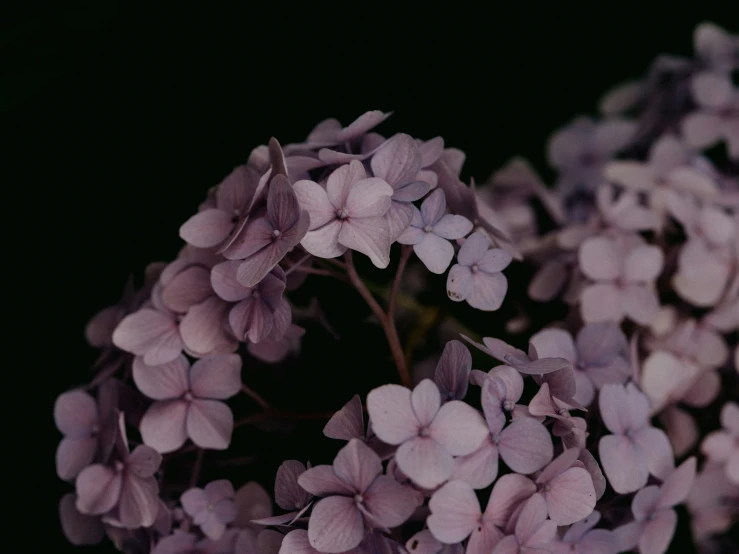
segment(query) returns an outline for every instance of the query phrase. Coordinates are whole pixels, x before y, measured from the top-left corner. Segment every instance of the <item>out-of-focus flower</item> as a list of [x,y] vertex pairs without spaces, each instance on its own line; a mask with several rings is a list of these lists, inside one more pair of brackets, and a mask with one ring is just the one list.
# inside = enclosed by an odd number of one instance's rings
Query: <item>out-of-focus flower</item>
[[691,79],[691,93],[700,110],[688,114],[682,122],[681,129],[686,142],[692,146],[700,149],[707,148],[721,140],[726,140],[729,156],[733,159],[739,159],[739,93],[733,85],[729,76],[724,74],[712,72],[700,72]]
[[206,536],[215,540],[220,539],[226,529],[227,524],[231,523],[236,518],[236,506],[234,502],[235,492],[229,480],[217,480],[209,483],[203,488],[190,488],[181,496],[181,502],[185,512],[193,518],[193,523],[199,526]]
[[739,405],[734,402],[727,402],[723,407],[720,414],[722,429],[708,434],[704,439],[701,445],[701,451],[708,457],[710,461],[725,465],[727,478],[739,487]]

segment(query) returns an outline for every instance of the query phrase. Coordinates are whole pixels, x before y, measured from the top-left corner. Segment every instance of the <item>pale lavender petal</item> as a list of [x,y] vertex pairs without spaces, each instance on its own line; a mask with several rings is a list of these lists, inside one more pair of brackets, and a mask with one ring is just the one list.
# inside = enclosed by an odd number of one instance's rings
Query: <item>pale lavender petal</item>
[[64,438],[58,445],[55,458],[57,475],[63,480],[70,481],[74,479],[83,469],[91,464],[95,457],[98,447],[98,439],[94,436],[89,437],[71,438]]
[[[433,232],[424,233],[420,240],[413,244],[413,249],[415,253],[424,264],[428,270],[435,274],[441,274],[445,272],[454,257],[454,248],[451,243]],[[413,227],[408,228],[413,230]]]
[[399,187],[395,187],[395,191],[392,198],[396,203],[408,203],[421,199],[429,190],[429,183],[419,180],[403,185]]
[[172,361],[181,353],[182,345],[176,322],[169,315],[150,309],[146,308],[125,317],[114,331],[112,340],[117,347],[131,353],[144,356],[144,360],[147,365],[158,365]]
[[[443,238],[453,240],[460,239],[466,236],[473,228],[473,224],[466,218],[460,215],[446,214],[433,226],[433,232]],[[486,268],[483,268],[486,272],[490,270]]]
[[204,267],[196,266],[192,266],[179,273],[163,288],[161,298],[166,307],[175,312],[184,313],[192,306],[201,302],[213,293],[210,282],[210,271]]
[[324,435],[330,438],[345,440],[349,440],[353,438],[363,438],[365,434],[362,403],[361,399],[358,395],[354,395],[351,400],[332,416],[325,426],[323,430]]
[[212,288],[219,297],[229,302],[238,302],[246,298],[251,295],[252,288],[243,286],[236,278],[237,270],[242,261],[235,260],[220,263],[213,267],[210,273],[210,280]]
[[367,410],[372,423],[373,430],[380,440],[388,444],[398,445],[417,435],[419,430],[419,424],[414,413],[411,402],[411,391],[405,387],[390,384],[371,390],[367,397]]
[[382,146],[373,156],[370,163],[373,174],[394,186],[409,183],[417,174],[421,167],[421,153],[413,138],[406,134],[401,133],[396,135]]
[[345,209],[350,219],[359,218],[366,218],[383,216],[390,208],[393,191],[392,187],[381,179],[374,177],[363,179],[353,184],[348,194],[345,205]]
[[464,402],[454,400],[446,403],[440,408],[428,429],[429,436],[443,446],[451,455],[458,456],[469,454],[477,449],[488,435],[488,427],[479,412]]
[[663,510],[655,513],[653,519],[648,522],[645,527],[638,542],[639,546],[639,550],[641,554],[665,554],[675,531],[677,524],[677,514],[672,510]]
[[532,279],[529,284],[528,293],[532,299],[541,302],[551,301],[562,288],[568,277],[568,271],[566,266],[561,262],[557,260],[547,260],[539,269]]
[[506,399],[516,403],[520,399],[523,392],[524,384],[521,374],[515,369],[506,365],[500,365],[502,366],[497,366],[490,371],[490,376],[498,378],[504,383],[506,390]]
[[509,468],[518,473],[529,474],[539,470],[552,460],[553,453],[553,444],[549,433],[544,425],[531,418],[521,418],[513,421],[504,429],[500,436],[499,448],[500,456]]
[[308,232],[301,242],[301,245],[310,253],[318,257],[325,258],[334,258],[340,256],[346,251],[346,247],[339,243],[339,234],[346,222],[336,219],[329,223],[313,231]]
[[57,427],[64,435],[74,438],[89,436],[99,419],[98,408],[96,403],[92,396],[81,390],[73,390],[61,394],[56,400],[54,408],[54,420]]
[[353,487],[357,492],[362,493],[367,489],[374,480],[382,471],[382,467],[380,459],[375,452],[359,439],[351,439],[348,444],[341,449],[334,460],[333,465],[334,470],[337,476],[346,483]]
[[395,453],[395,459],[399,469],[418,486],[427,489],[436,488],[447,480],[454,470],[454,461],[452,455],[441,445],[431,438],[417,437],[403,443]]
[[435,492],[429,502],[429,508],[431,512],[427,519],[427,524],[434,537],[441,542],[448,544],[459,542],[468,537],[479,524],[481,513],[480,506],[474,491],[470,485],[461,481],[451,481]]
[[87,467],[79,474],[76,480],[76,488],[77,496],[76,507],[81,513],[90,515],[103,514],[114,508],[119,501],[122,484],[122,475],[103,465],[96,464]]
[[504,250],[497,248],[493,248],[484,253],[477,264],[479,269],[487,273],[494,273],[499,272],[506,268],[511,263],[512,259],[511,255]]
[[230,442],[233,425],[233,414],[226,404],[219,401],[211,400],[195,399],[190,404],[187,414],[186,426],[188,435],[195,444],[203,448],[222,450],[227,448]]
[[492,274],[481,271],[472,273],[472,291],[467,298],[467,302],[474,308],[486,311],[494,311],[500,308],[505,297],[508,287],[508,283],[506,277],[501,273],[494,273]]
[[376,523],[389,528],[398,526],[405,522],[413,513],[418,506],[420,498],[409,488],[402,485],[387,475],[381,475],[376,478],[368,489],[363,494],[365,507]]
[[120,520],[124,527],[131,529],[151,526],[156,520],[159,510],[159,491],[157,483],[154,478],[143,479],[127,473],[123,480],[118,508]]
[[336,136],[336,140],[340,142],[345,142],[362,135],[382,122],[390,116],[393,112],[384,113],[378,110],[373,110],[365,113],[360,116],[350,124],[342,129]]
[[655,246],[647,245],[638,246],[629,252],[624,262],[624,274],[627,280],[631,282],[650,282],[655,280],[661,272],[664,261],[664,257],[661,249]]
[[126,461],[126,468],[129,473],[143,479],[152,477],[159,468],[162,461],[161,455],[153,449],[145,445],[138,445],[128,457]]
[[138,389],[146,396],[155,400],[176,399],[190,389],[188,378],[189,363],[185,357],[181,355],[174,360],[165,364],[154,366],[146,365],[142,357],[136,357],[133,362],[132,372],[134,381]]
[[295,183],[293,187],[300,206],[308,212],[310,217],[310,225],[309,230],[315,230],[325,225],[336,218],[336,213],[337,207],[330,202],[325,189],[317,183],[307,180],[302,180]]
[[364,218],[352,218],[345,220],[338,233],[338,242],[342,245],[367,255],[376,267],[383,268],[387,267],[390,259],[389,254],[391,243],[389,229],[383,217],[366,217]]
[[653,475],[661,479],[666,478],[674,469],[674,455],[668,438],[664,432],[660,429],[651,427],[647,427],[638,431],[632,435],[632,440],[644,454],[649,472]]
[[468,545],[465,554],[490,554],[504,536],[502,531],[490,522],[484,521],[474,529],[468,541]]
[[144,443],[161,453],[171,452],[180,448],[187,439],[186,422],[188,414],[188,404],[182,400],[169,400],[161,402],[156,402],[145,412],[140,424],[140,431]]
[[609,435],[601,438],[598,445],[600,461],[608,481],[616,492],[623,494],[636,491],[646,484],[649,473],[645,456],[640,449],[635,448],[634,444],[626,437],[622,436]]
[[686,143],[695,148],[705,148],[712,145],[720,139],[722,123],[721,118],[717,115],[704,112],[695,112],[687,115],[681,122],[681,130]]
[[[383,216],[388,225],[391,241],[397,241],[403,244],[412,244],[423,236],[421,230],[410,226],[413,216],[413,212],[416,208],[411,204],[404,203],[393,201],[387,213]],[[405,236],[405,240],[401,241],[400,238]],[[408,230],[408,235],[405,234]]]
[[549,482],[550,490],[545,493],[549,516],[558,525],[567,525],[579,521],[592,513],[596,502],[596,495],[590,475],[586,470],[578,467],[572,467],[554,478]]
[[309,493],[319,496],[325,496],[333,494],[355,494],[354,489],[347,483],[336,475],[333,466],[325,465],[320,465],[308,469],[298,477],[298,484]]
[[181,495],[180,499],[181,505],[185,512],[191,516],[195,516],[201,512],[207,510],[208,506],[208,499],[206,498],[204,490],[200,488],[190,488]]
[[216,296],[211,296],[203,302],[192,307],[185,316],[180,323],[180,333],[184,344],[189,354],[198,357],[217,352],[233,352],[239,343],[227,328],[227,311],[230,305]]
[[465,266],[470,266],[480,261],[487,251],[490,246],[490,241],[484,233],[480,232],[475,232],[466,239],[460,248],[457,258],[459,263]]
[[589,286],[584,289],[580,296],[582,318],[587,323],[611,320],[618,323],[624,318],[624,309],[622,305],[622,295],[616,287],[610,284],[601,283]]
[[195,362],[190,370],[190,389],[193,395],[198,398],[221,399],[231,398],[241,390],[241,370],[242,360],[237,354],[230,355],[216,355],[203,358]]
[[208,248],[216,246],[226,239],[236,223],[231,214],[221,210],[210,208],[202,211],[194,215],[180,227],[179,236],[189,244],[199,248]]
[[515,525],[515,536],[521,544],[526,544],[532,539],[542,526],[547,517],[547,507],[544,499],[540,494],[535,494],[529,498],[523,506]]
[[533,481],[521,475],[512,473],[500,477],[494,486],[491,492],[485,512],[485,519],[493,523],[500,528],[505,528],[512,516],[514,512],[521,504],[535,493],[537,488]]
[[536,484],[546,484],[553,480],[556,476],[561,474],[573,465],[577,459],[580,451],[581,450],[572,448],[565,450],[546,467],[539,475],[536,479]]
[[411,402],[415,416],[421,427],[425,427],[430,424],[439,410],[441,403],[441,398],[439,390],[435,383],[429,379],[423,379],[413,390],[411,396]]
[[456,264],[450,269],[447,280],[447,294],[450,299],[456,302],[466,300],[472,292],[473,288],[473,275],[469,268],[462,265]]
[[599,499],[605,492],[607,481],[593,455],[587,449],[583,449],[580,453],[578,459],[583,465],[590,475],[596,495],[596,499]]
[[626,339],[623,333],[618,325],[612,322],[600,322],[586,325],[578,332],[576,340],[577,352],[584,363],[589,364],[599,364],[609,360],[616,354],[625,352],[627,348]]
[[230,311],[228,317],[231,328],[234,334],[244,341],[248,340],[252,342],[257,343],[267,338],[272,330],[274,322],[274,315],[267,305],[259,299],[249,298],[235,305]]
[[468,455],[455,458],[455,467],[449,481],[460,480],[466,482],[475,489],[481,489],[486,488],[494,482],[498,474],[498,461],[499,457],[497,447],[488,437],[476,451]]
[[595,237],[587,240],[580,246],[579,253],[579,258],[580,266],[584,274],[591,279],[596,280],[613,280],[619,277],[622,271],[621,262],[621,256],[613,240],[603,237]]
[[360,544],[364,535],[364,527],[362,514],[355,505],[353,498],[333,496],[320,500],[314,507],[309,521],[308,532],[309,542],[315,549],[325,553],[341,553],[356,547]]
[[492,554],[518,554],[521,552],[519,543],[516,537],[512,535],[510,535],[502,538],[496,546],[492,552]]
[[549,328],[538,332],[532,336],[529,340],[535,347],[539,357],[558,357],[566,359],[572,363],[576,363],[578,358],[574,342],[570,333],[563,329]]
[[406,542],[405,547],[408,552],[412,554],[439,554],[444,547],[444,544],[434,537],[430,530],[425,529],[415,534]]

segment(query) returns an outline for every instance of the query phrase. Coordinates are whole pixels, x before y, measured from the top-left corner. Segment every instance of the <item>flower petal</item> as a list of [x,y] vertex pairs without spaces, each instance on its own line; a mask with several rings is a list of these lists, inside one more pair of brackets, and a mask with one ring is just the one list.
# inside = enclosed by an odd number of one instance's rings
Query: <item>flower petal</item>
[[203,358],[195,362],[190,370],[190,390],[195,397],[213,399],[226,399],[238,393],[241,388],[241,369],[242,361],[239,355],[232,354],[228,355],[214,355]]
[[579,260],[580,266],[584,274],[589,278],[595,280],[613,280],[619,277],[622,271],[621,262],[621,256],[613,240],[603,237],[593,237],[585,241],[579,248]]
[[624,494],[636,491],[646,484],[649,473],[645,456],[627,437],[621,436],[609,435],[601,438],[599,442],[599,457],[605,474],[612,487],[617,493]]
[[144,443],[162,454],[178,450],[185,442],[187,438],[186,421],[188,414],[188,404],[181,400],[168,400],[154,403],[145,413],[140,424],[140,431]]
[[451,455],[458,456],[469,454],[477,449],[488,435],[489,431],[485,422],[479,412],[464,402],[454,400],[446,403],[441,407],[428,428],[429,436],[442,445]]
[[485,311],[494,311],[500,308],[507,292],[508,284],[506,277],[501,273],[488,273],[481,271],[472,274],[472,290],[467,298],[467,302],[474,308]]
[[545,426],[532,418],[521,418],[513,421],[506,427],[500,435],[499,449],[501,457],[508,467],[517,473],[524,474],[530,474],[542,468],[551,461],[553,454],[553,444],[549,433]]
[[321,500],[313,507],[308,526],[308,535],[311,546],[320,552],[329,553],[341,553],[356,547],[360,544],[364,535],[364,527],[362,515],[355,505],[352,498],[332,496]]
[[230,441],[233,428],[233,414],[227,405],[222,402],[214,400],[195,399],[190,403],[186,419],[187,434],[195,444],[203,448],[222,450],[227,448]]
[[348,444],[339,451],[333,463],[333,467],[337,477],[352,487],[360,494],[365,491],[382,471],[382,467],[380,459],[375,452],[359,439],[351,439]]
[[387,475],[379,475],[364,493],[364,505],[374,521],[385,527],[391,528],[401,525],[412,515],[422,499],[417,497],[415,492],[409,488],[402,485]]
[[411,391],[405,387],[389,384],[374,389],[367,395],[367,410],[372,423],[372,429],[379,439],[388,444],[398,445],[417,435],[419,430],[419,424],[412,407],[411,400]]
[[546,500],[549,516],[557,525],[568,525],[581,520],[591,514],[596,504],[596,495],[590,474],[584,469],[579,467],[572,467],[555,477],[549,482],[550,490],[545,493]]
[[427,489],[434,489],[446,481],[452,473],[454,468],[454,461],[451,454],[441,445],[430,437],[417,437],[403,443],[395,453],[395,459],[399,469],[418,486]]
[[413,250],[429,271],[435,274],[441,274],[445,272],[454,257],[454,248],[450,242],[432,232],[424,233],[421,239],[413,244]]
[[146,396],[155,400],[162,400],[178,398],[189,390],[188,372],[189,364],[185,356],[181,355],[174,360],[165,364],[154,366],[146,365],[142,357],[136,357],[133,362],[132,372],[134,381],[138,389]]
[[499,458],[497,446],[488,437],[477,450],[470,454],[455,458],[455,469],[450,477],[450,481],[458,480],[466,482],[475,489],[481,489],[486,488],[494,482],[498,474],[498,462]]
[[300,243],[306,251],[320,258],[334,258],[340,256],[346,251],[346,247],[339,243],[339,234],[346,222],[335,219],[323,226],[307,233]]
[[345,247],[361,252],[368,256],[376,267],[383,268],[388,266],[390,258],[389,253],[391,244],[389,230],[387,223],[382,217],[366,217],[364,218],[350,218],[344,221],[338,234],[338,242]]
[[427,524],[434,537],[442,543],[450,544],[462,541],[478,526],[481,513],[480,506],[474,491],[470,485],[461,481],[451,481],[435,492],[429,502],[429,508],[431,512],[427,519]]
[[473,275],[469,267],[458,264],[454,264],[450,270],[447,279],[447,295],[452,301],[459,302],[467,299],[472,292],[473,288]]
[[81,513],[90,515],[103,514],[114,508],[119,501],[122,484],[122,475],[101,464],[96,464],[87,467],[79,474],[76,480],[76,490],[77,496],[76,507]]
[[219,244],[225,240],[235,225],[232,219],[232,215],[219,209],[211,208],[202,211],[194,215],[180,227],[179,236],[187,243],[199,248],[210,248]]

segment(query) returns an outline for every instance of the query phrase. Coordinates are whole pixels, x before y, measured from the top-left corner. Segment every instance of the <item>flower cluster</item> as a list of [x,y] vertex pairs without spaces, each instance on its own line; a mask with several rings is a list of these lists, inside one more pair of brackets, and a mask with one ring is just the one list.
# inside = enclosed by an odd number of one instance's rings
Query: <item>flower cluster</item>
[[[237,554],[462,554],[667,552],[679,522],[675,506],[686,504],[693,538],[702,551],[715,551],[739,514],[739,91],[730,76],[739,68],[739,38],[707,22],[695,29],[695,59],[659,57],[644,79],[619,86],[602,98],[599,118],[579,117],[551,137],[547,155],[557,175],[550,190],[525,160],[517,157],[479,186],[461,180],[464,154],[437,137],[424,141],[401,132],[387,137],[374,131],[390,114],[370,110],[345,127],[333,118],[318,124],[303,142],[282,145],[275,139],[257,148],[217,186],[178,231],[185,244],[174,261],[149,265],[142,288],[128,284],[120,302],[99,312],[85,329],[89,344],[101,350],[91,383],[59,395],[53,417],[62,436],[56,455],[57,474],[75,487],[58,505],[63,532],[74,545],[97,544],[105,535],[123,552]],[[325,417],[324,436],[342,443],[334,457],[320,464],[287,459],[276,471],[273,497],[255,480],[236,488],[228,478],[201,482],[204,454],[228,461],[237,428],[262,422],[324,417],[318,398],[316,413],[280,411],[257,392],[243,368],[279,363],[299,366],[301,345],[312,338],[293,320],[314,320],[339,339],[319,303],[300,307],[293,294],[311,278],[352,287],[367,304],[386,340],[400,383],[377,382]],[[418,292],[440,286],[430,275],[445,275],[448,307],[422,305]],[[476,331],[475,314],[486,324],[515,304],[500,332]],[[389,286],[377,285],[360,274],[364,264],[371,270],[393,268]],[[439,358],[415,359],[419,341],[431,347],[445,342]]]

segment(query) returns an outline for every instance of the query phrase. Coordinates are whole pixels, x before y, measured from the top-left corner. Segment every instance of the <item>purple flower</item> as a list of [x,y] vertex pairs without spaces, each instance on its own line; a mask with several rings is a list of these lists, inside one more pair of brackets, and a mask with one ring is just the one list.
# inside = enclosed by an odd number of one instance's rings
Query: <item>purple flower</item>
[[625,240],[616,240],[602,236],[587,239],[581,246],[579,252],[580,267],[585,275],[594,282],[583,290],[580,297],[582,318],[588,323],[607,320],[619,322],[626,316],[639,324],[646,325],[655,317],[659,308],[659,300],[653,289],[653,283],[662,270],[663,264],[663,253],[658,247]]
[[701,451],[713,462],[725,465],[727,478],[739,487],[739,405],[734,402],[727,402],[723,407],[720,414],[722,429],[708,434],[704,439],[701,445]]
[[627,348],[626,339],[617,324],[608,321],[588,324],[580,330],[575,342],[567,331],[560,329],[545,329],[532,336],[530,340],[540,356],[564,358],[571,362],[575,372],[576,387],[577,391],[573,398],[579,405],[588,406],[593,401],[596,389],[607,383],[624,383],[631,374],[631,369],[624,355]]
[[357,160],[336,169],[328,178],[325,189],[315,182],[306,180],[299,181],[293,186],[301,206],[310,213],[310,229],[301,242],[302,246],[313,255],[325,258],[334,258],[344,253],[347,247],[366,254],[377,267],[385,268],[389,263],[389,252],[391,241],[388,223],[382,218],[390,208],[393,188],[377,176],[368,178],[363,165]]
[[493,311],[500,308],[508,288],[508,283],[501,271],[512,262],[512,256],[503,250],[496,248],[489,249],[491,245],[487,237],[482,232],[475,232],[464,241],[457,255],[458,263],[452,266],[447,281],[447,292],[450,299],[457,302],[466,300],[468,304],[474,308],[486,311]]
[[359,440],[353,438],[337,455],[332,466],[322,465],[309,469],[298,477],[299,484],[307,491],[322,498],[313,507],[308,528],[309,544],[318,551],[328,553],[339,553],[355,548],[360,544],[365,534],[365,527],[391,528],[400,525],[408,519],[420,502],[418,497],[409,489],[401,485],[389,476],[383,475],[381,461],[375,453]]
[[684,462],[667,477],[661,486],[648,486],[638,491],[632,501],[632,512],[636,521],[623,527],[618,530],[620,546],[622,550],[630,550],[638,544],[640,554],[664,554],[667,550],[677,525],[677,515],[673,507],[685,501],[693,485],[696,474],[696,459],[692,457]]
[[193,246],[200,248],[209,248],[221,245],[229,239],[235,238],[235,232],[239,229],[245,218],[256,193],[259,176],[252,168],[245,166],[239,166],[232,171],[216,189],[214,205],[204,209],[193,216],[180,227],[180,237]]
[[402,386],[390,384],[373,389],[367,396],[367,407],[373,428],[379,439],[388,444],[400,446],[394,455],[399,469],[421,488],[432,489],[440,485],[450,477],[454,469],[454,456],[463,456],[471,453],[479,447],[489,432],[480,413],[461,401],[450,401],[442,405],[439,389],[430,379],[424,379],[412,391]]
[[662,430],[649,426],[649,405],[646,397],[630,382],[627,386],[612,384],[604,385],[600,391],[599,404],[603,423],[614,434],[601,437],[599,444],[599,453],[602,466],[610,484],[616,492],[623,494],[635,491],[645,486],[650,473],[659,478],[664,478],[674,467],[673,454],[668,438]]
[[[660,215],[640,203],[637,193],[629,190],[624,190],[616,197],[614,187],[607,185],[600,185],[596,191],[596,202],[602,221],[600,225],[612,233],[654,230],[658,230],[662,223]],[[587,233],[583,238],[588,236],[592,233]],[[671,198],[675,195],[671,195],[667,198]]]
[[594,510],[588,517],[572,525],[566,532],[560,541],[546,546],[554,554],[576,554],[580,552],[590,554],[615,554],[617,551],[616,539],[611,531],[604,529],[592,529],[600,520],[600,513]]
[[464,335],[461,335],[465,340],[482,351],[514,368],[521,373],[535,375],[544,375],[561,370],[572,369],[572,365],[567,359],[561,358],[552,358],[544,357],[540,358],[533,345],[529,342],[529,354],[511,346],[499,339],[487,337],[482,338],[484,345],[475,342]]
[[58,476],[64,480],[72,480],[86,467],[92,463],[98,450],[99,436],[101,429],[101,423],[97,403],[90,395],[81,390],[74,390],[62,394],[57,398],[54,408],[54,418],[56,426],[65,435],[56,450],[56,468]]
[[434,380],[439,388],[443,400],[462,400],[466,395],[469,383],[472,364],[472,359],[469,351],[460,341],[452,340],[447,342],[435,369]]
[[232,305],[228,313],[228,322],[234,335],[244,341],[248,340],[254,343],[258,343],[268,338],[273,332],[277,339],[284,335],[291,323],[291,314],[289,304],[282,298],[285,287],[285,274],[278,265],[253,287],[243,286],[238,280],[239,261],[227,261],[215,266],[211,274],[211,283],[218,296]]
[[444,193],[441,189],[436,189],[423,201],[420,212],[417,208],[412,207],[412,220],[410,225],[397,239],[399,243],[412,245],[415,253],[432,273],[441,274],[446,270],[454,256],[454,247],[447,239],[454,240],[463,238],[471,231],[473,226],[471,222],[462,216],[450,214],[445,214],[446,204]]
[[231,260],[243,260],[238,266],[236,277],[239,283],[246,287],[254,287],[280,262],[285,255],[301,241],[308,231],[310,220],[308,212],[300,207],[296,194],[287,178],[282,175],[276,175],[270,182],[267,197],[266,212],[254,214],[231,246],[224,251],[224,256]]
[[572,448],[566,450],[545,467],[536,478],[537,492],[545,501],[549,517],[558,525],[566,525],[574,523],[583,519],[592,513],[596,502],[596,495],[592,479],[589,473],[578,460],[580,448]]
[[547,518],[547,507],[541,495],[534,495],[526,501],[515,523],[514,534],[503,537],[493,550],[491,554],[513,554],[535,552],[539,550],[548,550],[550,544],[556,535],[557,527],[555,523]]
[[474,490],[470,485],[462,481],[450,481],[434,493],[429,503],[430,514],[427,519],[427,524],[434,537],[442,543],[451,544],[458,543],[469,537],[466,554],[488,554],[504,536],[501,530],[505,528],[514,512],[535,490],[533,483],[525,477],[513,473],[501,477],[492,489],[485,511],[483,513]]
[[249,481],[239,488],[236,492],[235,498],[236,510],[236,518],[233,522],[233,526],[244,529],[251,529],[257,531],[261,530],[260,525],[256,523],[256,520],[263,520],[271,517],[273,512],[272,500],[268,492],[258,483],[254,481]]
[[227,525],[236,518],[235,492],[229,480],[217,480],[209,483],[203,488],[189,488],[181,497],[181,502],[185,512],[193,518],[193,523],[199,526],[205,535],[212,539],[217,540],[224,534]]
[[95,464],[88,466],[77,476],[76,483],[77,502],[76,507],[80,513],[90,515],[104,515],[112,520],[117,526],[132,529],[149,526],[154,523],[159,511],[159,489],[154,475],[161,463],[161,456],[153,449],[142,444],[129,453],[122,413],[119,421],[118,452],[115,461],[111,465]]
[[501,399],[505,396],[506,384],[496,377],[486,378],[482,388],[482,405],[489,431],[488,437],[475,452],[455,459],[455,469],[451,479],[463,480],[476,489],[485,488],[493,483],[498,473],[498,457],[502,458],[506,465],[514,471],[523,474],[531,474],[545,466],[552,459],[553,445],[548,430],[538,421],[528,417],[516,418],[507,425]]
[[140,430],[145,443],[163,454],[180,448],[189,437],[195,444],[203,448],[224,449],[229,445],[233,424],[233,415],[227,405],[220,401],[238,393],[241,387],[240,373],[241,369],[241,358],[236,355],[217,355],[200,359],[191,366],[183,355],[168,364],[152,367],[146,365],[142,358],[135,358],[133,368],[133,378],[140,392],[156,401],[147,411],[141,421]]
[[[390,208],[384,216],[388,223],[391,241],[395,241],[410,225],[414,214],[414,207],[411,202],[418,200],[424,196],[430,189],[430,184],[418,178],[422,163],[422,153],[413,138],[406,134],[399,133],[383,144],[372,157],[370,164],[373,174],[388,183],[394,190]],[[426,172],[434,175],[433,172]]]
[[[477,386],[483,387],[487,379],[493,378],[503,383],[504,387],[497,384],[489,389],[491,399],[495,397],[496,409],[501,414],[509,413],[513,419],[520,417],[532,417],[526,405],[520,404],[516,404],[523,394],[524,384],[523,379],[520,373],[515,369],[509,366],[504,365],[500,365],[492,368],[487,374],[479,370],[472,370],[470,377],[470,381]],[[493,406],[490,402],[488,406]],[[541,422],[545,418],[540,418]]]
[[729,75],[708,71],[704,71],[693,76],[690,85],[693,98],[698,106],[698,111],[688,114],[682,122],[682,132],[686,141],[690,146],[701,149],[709,147],[721,140],[726,140],[730,159],[739,159],[739,105],[739,93],[733,85]]
[[737,62],[739,57],[739,37],[710,22],[702,22],[694,29],[693,41],[695,53],[703,63],[717,71],[729,73],[739,65]]
[[[551,431],[554,435],[562,438],[565,448],[583,448],[587,434],[585,421],[579,417],[572,417],[568,411],[578,407],[567,403],[551,392],[549,382],[543,382],[539,390],[529,402],[528,411],[533,416],[542,417],[546,416],[556,419]],[[556,372],[549,375],[555,375],[560,372]]]
[[[279,554],[321,554],[321,552],[312,546],[310,541],[308,532],[302,529],[296,529],[291,531],[284,537]],[[355,547],[344,552],[343,554],[364,554],[365,551],[359,547]]]
[[580,186],[591,189],[601,184],[604,164],[613,158],[616,153],[623,149],[632,141],[637,128],[635,122],[616,118],[597,123],[586,117],[579,117],[566,127],[553,134],[548,145],[548,155],[549,163],[561,172],[556,188],[565,196]]

